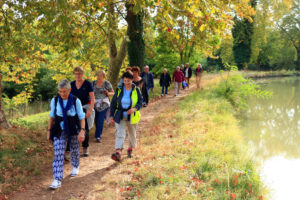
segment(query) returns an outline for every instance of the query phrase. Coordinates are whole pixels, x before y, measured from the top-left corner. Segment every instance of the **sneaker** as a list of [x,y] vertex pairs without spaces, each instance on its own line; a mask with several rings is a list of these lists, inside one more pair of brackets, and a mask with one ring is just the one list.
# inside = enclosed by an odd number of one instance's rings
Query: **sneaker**
[[161,94],[162,98],[164,95],[165,94]]
[[83,147],[83,155],[84,157],[88,157],[89,155],[89,151],[88,147]]
[[112,154],[111,158],[116,161],[119,161],[120,163],[121,159],[121,154],[119,152],[115,152],[117,153]]
[[96,138],[96,142],[99,143],[101,143],[101,138]]
[[73,168],[72,172],[70,176],[73,177],[77,176],[79,172],[79,167],[77,168],[73,167]]
[[49,187],[49,188],[54,190],[60,187],[61,187],[61,181],[54,179],[50,186]]
[[127,151],[128,155],[128,158],[132,158],[132,149],[128,149]]

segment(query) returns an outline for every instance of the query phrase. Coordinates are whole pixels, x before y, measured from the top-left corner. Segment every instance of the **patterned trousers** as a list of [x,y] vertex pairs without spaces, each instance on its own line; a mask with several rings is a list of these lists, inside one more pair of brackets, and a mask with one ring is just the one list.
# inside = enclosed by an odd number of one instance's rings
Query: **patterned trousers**
[[[53,142],[54,154],[54,158],[52,166],[53,168],[53,173],[54,179],[58,180],[62,180],[63,178],[63,167],[64,159],[65,147],[65,143],[67,138],[62,134],[59,138],[55,137],[54,136]],[[80,147],[77,134],[76,136],[71,136],[70,146],[71,158],[72,166],[76,168],[80,167],[79,166],[80,160]]]

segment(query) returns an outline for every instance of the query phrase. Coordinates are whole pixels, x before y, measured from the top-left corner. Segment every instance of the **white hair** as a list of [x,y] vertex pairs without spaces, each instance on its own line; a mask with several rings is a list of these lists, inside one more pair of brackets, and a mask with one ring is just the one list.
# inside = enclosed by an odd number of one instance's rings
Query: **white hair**
[[147,64],[144,68],[144,69],[147,68],[149,69],[149,66]]
[[165,67],[164,70],[164,71],[168,71]]
[[71,84],[70,83],[67,79],[65,79],[61,80],[58,84],[58,89],[70,89],[71,88]]
[[177,65],[176,69],[180,69],[179,65],[178,67]]

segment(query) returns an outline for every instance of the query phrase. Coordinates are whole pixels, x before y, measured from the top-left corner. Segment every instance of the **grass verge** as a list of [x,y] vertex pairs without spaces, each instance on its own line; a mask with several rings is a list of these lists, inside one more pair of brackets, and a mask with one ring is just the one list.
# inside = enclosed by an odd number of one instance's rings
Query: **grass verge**
[[171,108],[166,112],[157,117],[153,122],[153,127],[144,133],[141,139],[139,147],[135,153],[138,157],[135,160],[125,161],[126,168],[133,172],[132,178],[119,191],[125,198],[132,199],[220,199],[262,199],[262,184],[255,169],[255,165],[248,156],[247,151],[241,139],[237,120],[234,116],[235,111],[231,104],[225,99],[219,96],[215,88],[209,88],[201,92],[196,91],[180,102],[175,108]]

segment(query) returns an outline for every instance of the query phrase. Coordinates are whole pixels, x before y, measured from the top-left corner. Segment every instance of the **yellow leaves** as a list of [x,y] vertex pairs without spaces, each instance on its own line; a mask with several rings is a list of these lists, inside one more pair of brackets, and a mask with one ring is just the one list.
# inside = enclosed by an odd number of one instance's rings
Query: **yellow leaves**
[[205,25],[203,23],[200,27],[200,31],[203,32],[205,29]]

